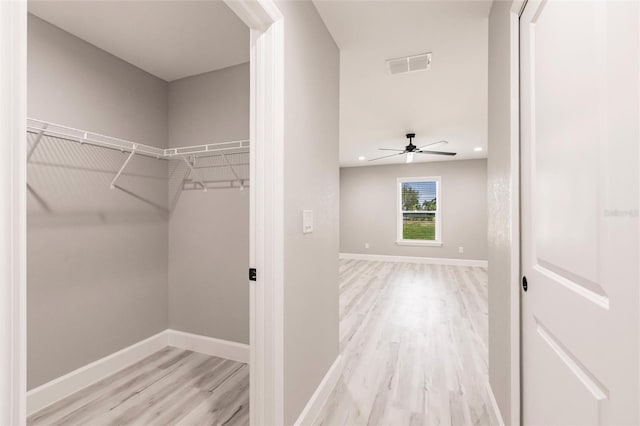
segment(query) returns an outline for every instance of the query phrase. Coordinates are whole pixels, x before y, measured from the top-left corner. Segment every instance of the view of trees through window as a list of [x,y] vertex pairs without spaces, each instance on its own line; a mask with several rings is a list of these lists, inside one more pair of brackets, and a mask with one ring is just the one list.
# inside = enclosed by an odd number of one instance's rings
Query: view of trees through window
[[436,241],[437,201],[437,181],[416,181],[414,182],[402,182],[401,187],[402,195],[401,199],[402,207],[402,240],[419,240]]

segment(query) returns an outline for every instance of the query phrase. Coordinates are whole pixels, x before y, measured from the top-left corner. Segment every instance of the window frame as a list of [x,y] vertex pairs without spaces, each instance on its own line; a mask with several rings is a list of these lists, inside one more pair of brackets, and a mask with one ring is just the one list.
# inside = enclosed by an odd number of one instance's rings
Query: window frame
[[[397,178],[397,193],[396,206],[397,218],[396,222],[397,232],[396,245],[419,246],[440,247],[443,245],[442,238],[442,221],[441,217],[442,205],[442,185],[440,176],[428,176],[426,177],[407,177]],[[402,187],[403,183],[414,182],[423,182],[426,181],[434,181],[436,184],[436,204],[437,208],[435,212],[436,229],[435,230],[435,240],[407,240],[403,239],[403,221],[402,198]]]

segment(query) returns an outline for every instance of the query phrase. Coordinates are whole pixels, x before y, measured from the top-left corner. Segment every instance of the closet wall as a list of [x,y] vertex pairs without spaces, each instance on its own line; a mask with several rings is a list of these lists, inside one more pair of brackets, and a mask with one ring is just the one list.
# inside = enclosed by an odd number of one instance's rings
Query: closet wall
[[[28,388],[33,388],[169,328],[241,343],[249,343],[249,296],[247,278],[249,263],[249,189],[233,188],[183,191],[175,198],[188,166],[179,160],[163,161],[135,155],[118,181],[123,190],[110,188],[110,182],[129,154],[45,137],[37,147],[28,165]],[[249,64],[247,63],[167,83],[30,14],[28,22],[28,117],[164,148],[249,139]],[[207,180],[226,179],[234,176],[221,158],[198,160],[199,173]],[[248,178],[248,154],[230,154],[227,158],[240,176]],[[35,135],[29,135],[30,146],[34,145]]]
[[[237,188],[183,191],[172,213],[169,225],[169,326],[173,329],[243,343],[249,343],[249,290],[247,276],[249,264],[249,189],[242,191]],[[249,139],[250,85],[249,63],[235,66],[175,81],[169,84],[169,146],[174,147],[245,139]],[[199,164],[215,166],[198,169],[205,180],[232,176],[228,167],[218,158],[215,163],[203,159]],[[228,155],[228,160],[234,164],[248,163],[248,155]],[[183,164],[175,169],[171,180],[180,179],[187,167]],[[248,165],[236,165],[238,174],[248,176]]]
[[[166,213],[121,191],[109,189],[109,182],[126,157],[123,153],[69,143],[54,142],[45,138],[37,148],[28,167],[28,179],[31,190],[28,200],[27,264],[28,284],[28,385],[30,389],[166,329],[168,324],[167,278],[168,234]],[[167,83],[33,16],[28,17],[28,116],[165,148],[167,142]],[[136,156],[120,182],[123,187],[157,204],[166,204],[167,162]]]

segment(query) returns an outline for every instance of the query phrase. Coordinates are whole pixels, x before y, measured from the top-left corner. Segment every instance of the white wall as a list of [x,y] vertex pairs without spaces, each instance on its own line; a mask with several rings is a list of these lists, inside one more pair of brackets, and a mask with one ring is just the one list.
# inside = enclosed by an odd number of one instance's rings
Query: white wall
[[518,244],[512,228],[513,219],[511,207],[514,195],[513,176],[518,171],[512,169],[511,128],[511,15],[512,1],[494,1],[489,18],[489,88],[488,181],[489,241],[488,249],[489,271],[489,377],[492,389],[504,420],[508,425],[512,417],[511,397],[512,387],[511,332],[511,288],[519,284],[512,281],[512,249]]
[[[338,158],[339,130],[339,51],[312,3],[308,1],[302,2],[279,1],[277,5],[284,16],[285,55],[284,70],[285,77],[284,188],[285,205],[284,274],[284,424],[293,423],[338,355],[339,348],[338,323],[338,274],[339,174]],[[302,234],[302,209],[311,209],[314,213],[314,233]]]
[[[437,162],[341,168],[340,179],[340,253],[350,253],[483,260],[487,260],[487,235],[486,160],[466,160]],[[438,247],[397,246],[397,177],[420,177],[424,176],[441,176],[441,190],[440,199],[443,246]],[[464,253],[458,253],[458,247],[464,247]],[[369,243],[369,249],[365,249],[365,243]]]
[[[165,214],[152,206],[117,190],[109,190],[109,183],[128,154],[69,143],[55,142],[47,138],[38,146],[28,167],[28,183],[33,192],[28,196],[27,274],[28,331],[28,388],[32,388],[121,349],[167,328],[167,227]],[[33,16],[28,18],[28,116],[162,147],[166,144],[166,83]],[[158,204],[166,204],[166,161],[136,157],[120,181],[122,186]],[[50,206],[51,212],[47,212],[35,198],[34,193]]]
[[[204,192],[199,190],[183,191],[175,206],[169,224],[169,324],[172,329],[243,343],[249,343],[249,285],[247,277],[249,262],[249,190],[229,189],[214,189]],[[175,81],[169,84],[169,146],[184,146],[249,138],[249,63],[239,65]],[[197,165],[218,166],[198,169],[203,179],[233,178],[232,174],[218,157],[214,163],[203,159]],[[170,183],[169,197],[173,197],[174,192],[187,169],[185,164],[171,164],[171,170],[175,170]],[[238,173],[248,179],[248,155],[228,155],[229,162],[246,165],[236,167]]]

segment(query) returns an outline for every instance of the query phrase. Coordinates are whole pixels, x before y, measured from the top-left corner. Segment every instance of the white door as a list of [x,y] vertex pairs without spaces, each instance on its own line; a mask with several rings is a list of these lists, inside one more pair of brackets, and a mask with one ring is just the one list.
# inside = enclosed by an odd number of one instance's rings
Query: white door
[[522,289],[522,421],[528,425],[640,424],[640,356],[639,227],[638,223],[640,118],[639,53],[639,3],[635,1],[530,1],[526,6],[520,22],[521,102],[521,174],[522,268],[529,290]]

